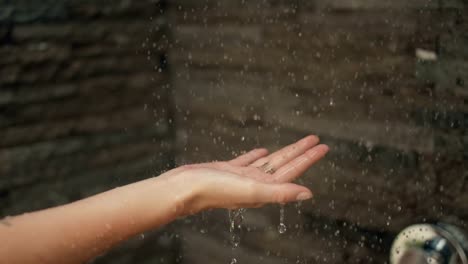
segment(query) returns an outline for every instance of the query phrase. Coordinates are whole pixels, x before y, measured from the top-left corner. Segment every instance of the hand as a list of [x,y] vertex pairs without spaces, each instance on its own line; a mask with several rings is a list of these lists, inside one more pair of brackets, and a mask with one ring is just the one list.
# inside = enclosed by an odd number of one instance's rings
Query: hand
[[256,149],[229,161],[187,165],[181,167],[168,172],[162,177],[176,177],[180,179],[194,190],[194,194],[188,203],[184,205],[184,214],[192,214],[205,209],[214,208],[239,208],[258,207],[268,203],[284,203],[309,199],[313,196],[311,191],[306,187],[290,183],[301,175],[316,162],[325,156],[329,149],[327,145],[318,145],[319,139],[315,136],[309,136],[299,141],[269,155],[267,149]]
[[257,149],[226,162],[216,162],[183,166],[165,173],[159,177],[151,178],[107,191],[73,203],[8,219],[9,226],[0,225],[0,258],[8,263],[36,263],[40,260],[49,263],[83,263],[104,252],[112,246],[123,240],[139,233],[165,225],[182,215],[192,214],[210,208],[223,208],[256,207],[269,203],[283,203],[312,198],[312,193],[305,187],[290,183],[326,154],[329,148],[325,145],[317,145],[319,140],[314,136],[309,136],[270,155],[265,149]]

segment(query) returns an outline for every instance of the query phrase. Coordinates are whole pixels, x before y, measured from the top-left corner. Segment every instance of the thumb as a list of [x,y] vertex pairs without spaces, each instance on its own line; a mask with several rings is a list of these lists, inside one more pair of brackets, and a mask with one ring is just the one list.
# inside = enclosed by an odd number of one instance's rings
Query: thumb
[[312,198],[312,192],[306,187],[291,183],[270,183],[272,184],[264,183],[260,183],[258,190],[255,194],[257,197],[254,199],[263,203],[285,203],[306,200]]

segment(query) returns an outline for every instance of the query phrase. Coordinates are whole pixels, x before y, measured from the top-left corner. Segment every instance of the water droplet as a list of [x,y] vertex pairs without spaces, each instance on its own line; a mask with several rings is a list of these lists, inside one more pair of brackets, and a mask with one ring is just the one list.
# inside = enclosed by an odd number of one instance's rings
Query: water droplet
[[284,234],[287,230],[287,228],[285,224],[284,223],[280,223],[278,226],[278,231],[280,234]]
[[280,205],[280,222],[278,226],[278,232],[281,234],[285,233],[287,229],[286,225],[284,223],[284,205]]

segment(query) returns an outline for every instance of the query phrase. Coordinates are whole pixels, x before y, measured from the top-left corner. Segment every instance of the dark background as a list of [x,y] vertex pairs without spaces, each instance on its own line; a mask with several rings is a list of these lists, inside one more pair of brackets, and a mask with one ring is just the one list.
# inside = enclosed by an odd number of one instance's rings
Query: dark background
[[226,158],[253,147],[265,146],[273,150],[310,133],[318,134],[331,148],[331,154],[301,180],[316,193],[313,202],[286,206],[285,220],[289,230],[281,236],[276,229],[280,212],[276,206],[246,211],[240,248],[231,250],[227,211],[218,210],[178,221],[168,227],[139,236],[99,259],[96,263],[229,263],[233,255],[242,263],[382,263],[386,261],[392,239],[405,226],[418,222],[443,221],[468,229],[467,119],[468,107],[468,2],[461,0],[372,1],[368,0],[342,0],[318,1],[294,0],[235,1],[227,0],[121,1],[87,0],[11,1],[1,0],[0,9],[0,216],[13,215],[73,201],[113,187],[155,175],[177,164]]

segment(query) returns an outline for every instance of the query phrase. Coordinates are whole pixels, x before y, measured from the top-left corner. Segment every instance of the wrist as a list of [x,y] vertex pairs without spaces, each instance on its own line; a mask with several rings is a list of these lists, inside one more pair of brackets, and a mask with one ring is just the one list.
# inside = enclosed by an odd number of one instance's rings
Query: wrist
[[167,187],[170,193],[173,198],[175,215],[176,218],[190,215],[195,214],[205,209],[203,202],[204,184],[196,176],[193,170],[185,170],[183,169],[178,172],[174,174],[168,175],[167,183]]

